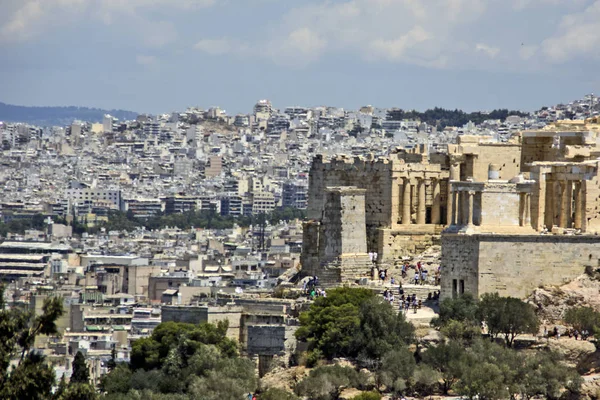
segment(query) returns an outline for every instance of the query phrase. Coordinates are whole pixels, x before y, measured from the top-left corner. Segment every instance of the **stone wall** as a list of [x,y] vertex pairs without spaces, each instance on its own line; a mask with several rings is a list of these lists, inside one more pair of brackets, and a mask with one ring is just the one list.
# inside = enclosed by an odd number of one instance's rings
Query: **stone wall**
[[215,324],[219,321],[223,321],[227,320],[229,324],[227,332],[227,337],[240,341],[240,331],[242,312],[242,308],[234,306],[217,307],[205,306],[163,306],[161,314],[161,322],[169,322],[169,321],[195,324],[206,323],[206,322]]
[[264,355],[276,355],[285,351],[286,328],[285,325],[249,325],[247,328],[247,354]]
[[308,219],[320,221],[323,216],[326,188],[330,187],[351,186],[366,189],[365,200],[365,221],[369,240],[368,244],[370,251],[376,251],[377,228],[384,226],[390,226],[392,205],[392,163],[388,160],[366,160],[360,157],[338,157],[328,162],[324,162],[322,155],[316,155],[311,166],[309,184],[307,214]]
[[484,293],[497,292],[501,295],[523,298],[529,295],[535,288],[546,285],[561,285],[584,273],[586,265],[596,266],[600,257],[600,236],[546,235],[442,234],[442,268],[441,281],[443,298],[451,297],[455,289],[460,293],[462,280],[464,284],[464,291],[480,296]]
[[410,256],[422,252],[433,245],[440,245],[440,233],[444,227],[437,225],[410,225],[406,227],[399,226],[393,229],[379,229],[379,241],[378,256],[380,264],[391,264],[400,263],[403,256]]

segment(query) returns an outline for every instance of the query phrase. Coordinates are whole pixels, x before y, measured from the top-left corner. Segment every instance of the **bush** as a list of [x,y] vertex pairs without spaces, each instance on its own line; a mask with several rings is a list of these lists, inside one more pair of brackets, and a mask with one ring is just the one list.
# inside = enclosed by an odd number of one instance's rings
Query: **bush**
[[316,400],[332,400],[337,399],[340,393],[341,389],[346,388],[360,387],[360,377],[357,371],[351,368],[335,365],[329,366],[318,367],[312,370],[309,375],[296,385],[296,393],[301,396],[307,396],[311,399]]
[[309,368],[313,368],[317,366],[319,362],[323,359],[323,354],[319,349],[315,349],[306,353],[305,366]]
[[586,330],[592,334],[597,332],[600,325],[600,313],[596,312],[593,308],[589,307],[578,307],[576,308],[571,308],[566,311],[564,318],[565,322],[572,326],[580,332]]
[[381,396],[379,393],[375,392],[365,392],[361,394],[352,398],[352,400],[381,400]]
[[415,367],[415,360],[413,355],[407,348],[402,348],[391,352],[383,358],[378,373],[379,380],[382,383],[392,391],[396,393],[401,393],[407,388],[407,381],[412,377]]
[[299,398],[294,394],[279,388],[269,388],[268,390],[259,395],[260,400],[299,400]]

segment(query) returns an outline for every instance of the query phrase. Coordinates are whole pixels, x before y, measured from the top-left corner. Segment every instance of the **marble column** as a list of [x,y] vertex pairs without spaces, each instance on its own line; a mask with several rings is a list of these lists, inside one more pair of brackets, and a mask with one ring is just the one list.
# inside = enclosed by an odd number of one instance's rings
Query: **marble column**
[[471,226],[472,224],[473,226],[473,218],[474,206],[473,208],[474,202],[473,198],[474,196],[474,192],[472,191],[468,191],[468,199],[467,220],[467,225]]
[[454,191],[450,191],[450,198],[449,202],[450,204],[450,217],[448,220],[448,224],[451,225],[456,225],[458,222],[458,192]]
[[568,214],[567,215],[568,210],[567,203],[567,185],[568,181],[560,181],[560,202],[559,227],[563,228],[567,228]]
[[441,183],[439,179],[432,179],[432,192],[433,202],[431,215],[431,219],[432,224],[440,224],[441,220],[441,204],[440,183]]
[[565,211],[567,216],[566,225],[565,227],[570,228],[574,227],[573,226],[573,181],[569,179],[566,183],[565,206],[566,210]]
[[426,224],[426,204],[425,183],[425,179],[423,178],[418,180],[418,199],[417,220],[417,224]]
[[403,188],[403,194],[402,217],[402,225],[409,225],[411,222],[411,185],[409,179],[405,177]]
[[448,193],[447,200],[447,224],[451,225],[456,223],[456,214],[454,208],[456,206],[456,202],[453,196],[451,181],[456,181],[460,179],[460,164],[455,162],[454,163],[450,162],[450,167],[448,183],[447,188]]
[[531,206],[531,194],[529,193],[525,193],[525,199],[524,220],[524,226],[529,227],[531,226],[531,214],[530,210]]
[[552,180],[547,180],[546,185],[545,196],[546,202],[544,223],[547,229],[551,231],[554,224],[554,220],[555,212],[554,205],[556,204],[555,193],[555,182]]
[[580,180],[575,183],[575,205],[574,228],[577,229],[582,229],[583,211],[583,203],[582,184]]
[[519,226],[521,226],[521,227],[525,225],[524,219],[525,199],[525,193],[519,193]]

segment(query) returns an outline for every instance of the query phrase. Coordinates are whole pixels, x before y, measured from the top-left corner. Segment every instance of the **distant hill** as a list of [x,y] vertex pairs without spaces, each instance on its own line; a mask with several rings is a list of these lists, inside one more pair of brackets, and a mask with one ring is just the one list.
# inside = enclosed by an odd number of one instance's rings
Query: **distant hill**
[[78,107],[73,106],[65,107],[56,107],[20,106],[7,104],[0,102],[0,121],[11,122],[22,122],[40,126],[62,126],[71,124],[74,120],[78,120],[90,122],[101,122],[104,115],[108,114],[121,120],[131,120],[136,118],[138,114],[134,112],[121,110],[105,110],[96,108]]

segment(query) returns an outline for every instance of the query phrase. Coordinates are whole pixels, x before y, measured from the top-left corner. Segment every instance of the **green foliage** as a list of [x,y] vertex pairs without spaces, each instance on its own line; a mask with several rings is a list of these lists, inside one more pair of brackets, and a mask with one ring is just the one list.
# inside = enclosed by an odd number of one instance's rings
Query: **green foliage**
[[396,313],[388,302],[380,297],[375,297],[367,300],[361,305],[359,313],[360,326],[358,331],[355,336],[356,348],[359,349],[359,357],[369,359],[380,359],[385,355],[396,349],[404,347],[413,340],[414,332],[414,326],[407,322],[403,313]]
[[390,111],[390,117],[394,120],[402,120],[407,119],[418,120],[437,127],[438,129],[442,129],[448,126],[462,126],[471,121],[476,124],[479,124],[486,120],[495,119],[505,120],[510,115],[526,116],[527,114],[520,111],[501,109],[494,110],[488,113],[476,112],[467,113],[459,109],[451,110],[436,107],[422,112],[412,110],[408,111],[400,109],[394,109]]
[[90,378],[89,374],[89,370],[84,357],[82,353],[79,350],[76,354],[72,363],[72,374],[70,380],[71,383],[89,383]]
[[35,353],[29,353],[11,370],[9,375],[4,377],[0,390],[0,398],[6,400],[14,400],[29,399],[33,400],[40,399],[45,399],[50,397],[51,390],[55,382],[55,377],[54,370],[45,361],[44,357]]
[[301,396],[306,396],[311,399],[316,400],[334,400],[338,398],[340,393],[343,388],[360,387],[360,374],[351,368],[335,365],[333,366],[325,366],[316,368],[311,370],[310,374],[296,385],[296,393]]
[[6,223],[0,221],[0,236],[5,237],[9,233],[16,233],[23,234],[27,230],[35,229],[36,230],[46,230],[45,215],[39,214],[33,214],[30,218],[22,219],[18,219],[12,220]]
[[101,389],[107,393],[107,398],[134,398],[139,394],[153,398],[162,399],[158,394],[184,395],[188,398],[210,400],[234,400],[243,398],[244,393],[252,392],[256,388],[257,380],[252,362],[238,357],[237,343],[226,337],[227,323],[207,324],[198,325],[169,322],[158,325],[151,337],[135,341],[132,346],[131,365],[119,365],[102,379]]
[[441,386],[441,390],[443,394],[448,394],[448,392],[458,380],[462,374],[465,363],[466,351],[462,343],[458,341],[451,340],[446,343],[441,343],[436,346],[429,347],[423,354],[422,359],[423,363],[427,365],[440,374]]
[[440,307],[439,316],[432,321],[432,325],[436,327],[440,327],[452,321],[457,321],[477,326],[481,323],[478,314],[478,301],[470,293],[466,293],[456,298],[447,298],[440,303]]
[[97,400],[98,396],[94,388],[91,384],[87,383],[70,383],[62,395],[57,399],[62,400]]
[[132,372],[130,368],[125,364],[120,364],[113,370],[108,374],[103,376],[100,382],[100,388],[102,392],[117,394],[125,394],[130,390],[131,386]]
[[496,293],[483,295],[479,304],[479,313],[482,320],[486,323],[490,335],[494,338],[501,334],[504,336],[507,346],[512,346],[515,338],[520,334],[528,333],[535,334],[539,331],[539,320],[533,307],[519,299],[511,297],[501,297]]
[[402,348],[389,352],[382,360],[381,365],[377,373],[379,381],[383,384],[390,390],[396,393],[402,393],[407,387],[407,382],[412,376],[414,372],[416,363],[413,354],[406,348]]
[[375,392],[364,392],[359,395],[352,398],[352,400],[381,400],[381,396],[379,393]]
[[320,349],[316,348],[311,350],[307,352],[306,363],[306,367],[311,368],[316,367],[319,362],[319,361],[323,359],[323,354]]
[[564,365],[557,354],[550,352],[540,352],[530,355],[487,341],[478,340],[469,348],[465,350],[465,354],[460,359],[461,364],[459,378],[454,386],[456,392],[470,399],[477,397],[482,400],[513,398],[519,397],[525,399],[541,396],[548,399],[558,399],[564,392],[577,393],[581,384],[581,380],[574,370]]
[[228,325],[226,321],[220,321],[216,324],[191,324],[171,322],[162,323],[154,330],[151,337],[137,340],[132,345],[131,366],[134,370],[142,368],[147,370],[161,368],[171,350],[177,348],[181,357],[181,364],[186,366],[190,358],[204,345],[215,345],[222,355],[228,357],[237,356],[237,343],[226,337]]
[[446,337],[451,340],[461,341],[464,343],[471,343],[473,340],[481,335],[481,328],[477,325],[475,325],[469,322],[459,321],[454,320],[450,320],[440,327],[440,332]]
[[419,364],[415,370],[412,378],[414,391],[424,396],[433,394],[436,390],[438,388],[438,384],[441,377],[440,373],[431,367],[425,364]]
[[300,314],[300,322],[301,326],[296,333],[296,337],[300,340],[307,341],[312,349],[318,349],[329,359],[339,356],[356,356],[360,349],[356,347],[355,335],[360,326],[360,307],[366,300],[376,297],[372,290],[360,288],[338,288],[328,291],[327,297],[318,297],[308,311]]
[[4,303],[4,288],[0,286],[0,399],[45,399],[50,397],[50,393],[55,381],[55,377],[53,369],[47,365],[44,357],[33,351],[33,346],[35,339],[38,335],[52,335],[57,333],[56,320],[63,314],[62,301],[61,297],[50,297],[45,300],[40,315],[35,316],[31,310],[24,310],[16,308],[7,309]]
[[282,389],[276,388],[270,388],[264,392],[260,394],[260,400],[300,400],[295,394]]
[[576,308],[571,308],[566,311],[564,318],[565,322],[572,326],[580,332],[586,330],[592,333],[597,333],[600,329],[600,313],[596,312],[593,308],[589,307],[578,307]]

